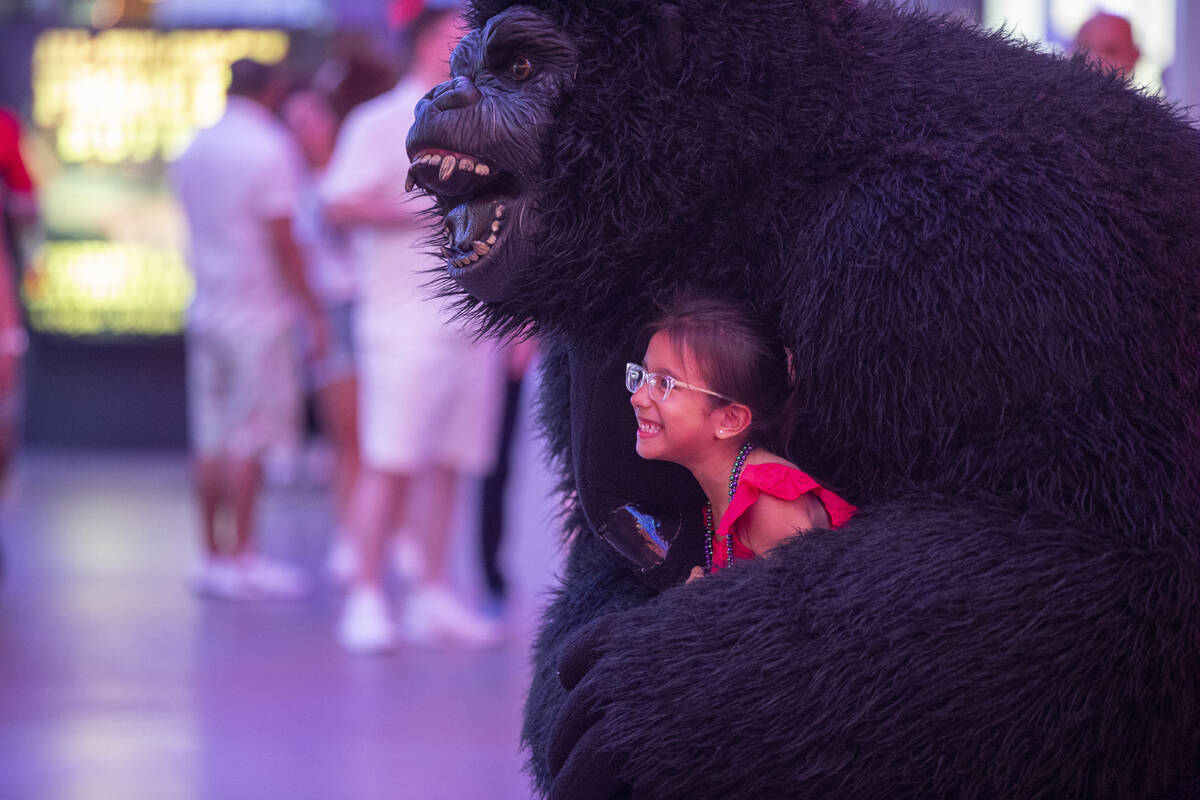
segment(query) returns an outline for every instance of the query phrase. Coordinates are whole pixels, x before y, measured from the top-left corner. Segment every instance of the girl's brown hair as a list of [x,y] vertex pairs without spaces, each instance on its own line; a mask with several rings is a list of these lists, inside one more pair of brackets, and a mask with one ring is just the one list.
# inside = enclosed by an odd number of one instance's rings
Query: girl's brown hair
[[[784,450],[784,425],[791,388],[789,355],[783,342],[771,326],[742,306],[719,298],[680,294],[663,304],[660,315],[648,327],[649,333],[664,332],[675,347],[693,362],[702,375],[708,388],[751,408],[752,420],[748,431],[750,441],[777,452]],[[714,408],[722,403],[721,399],[709,396],[709,400]]]

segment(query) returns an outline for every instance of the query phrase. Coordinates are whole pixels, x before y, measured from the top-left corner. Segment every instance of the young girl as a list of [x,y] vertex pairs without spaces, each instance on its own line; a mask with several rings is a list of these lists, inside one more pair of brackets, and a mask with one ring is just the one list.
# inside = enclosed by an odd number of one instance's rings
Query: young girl
[[775,336],[738,306],[718,299],[689,298],[676,302],[650,327],[653,332],[642,364],[628,363],[625,380],[638,423],[636,449],[643,458],[675,462],[690,470],[706,495],[706,564],[693,570],[692,578],[724,568],[735,560],[762,557],[784,540],[806,530],[836,528],[845,523],[856,509],[770,449],[787,409],[790,383],[787,352]]

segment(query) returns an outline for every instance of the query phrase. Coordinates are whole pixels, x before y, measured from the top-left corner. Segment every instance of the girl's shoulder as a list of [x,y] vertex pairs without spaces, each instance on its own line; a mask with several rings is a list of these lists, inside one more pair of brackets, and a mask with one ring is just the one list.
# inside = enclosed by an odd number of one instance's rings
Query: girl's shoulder
[[759,447],[755,447],[748,455],[746,459],[746,466],[754,466],[766,464],[774,464],[790,468],[796,470],[800,470],[797,465],[783,457]]
[[789,503],[809,494],[806,500],[817,500],[824,508],[834,529],[846,523],[857,509],[833,492],[824,487],[795,464],[780,456],[757,447],[747,458],[741,481],[746,484],[749,504],[763,497],[772,498],[765,501],[767,507],[775,506],[779,501]]
[[751,485],[759,492],[787,500],[792,500],[805,493],[817,489],[819,485],[796,465],[788,460],[772,453],[755,450],[748,457],[739,482]]

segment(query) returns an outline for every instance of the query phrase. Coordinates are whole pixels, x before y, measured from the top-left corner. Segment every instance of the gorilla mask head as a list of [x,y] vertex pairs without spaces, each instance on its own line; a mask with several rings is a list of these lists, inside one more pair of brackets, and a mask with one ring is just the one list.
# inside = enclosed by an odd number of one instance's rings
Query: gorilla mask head
[[651,0],[532,0],[472,0],[471,29],[451,55],[451,77],[422,98],[406,144],[412,165],[409,181],[432,196],[443,225],[433,244],[441,244],[449,292],[466,292],[461,307],[492,333],[516,333],[532,322],[537,332],[604,337],[634,329],[659,298],[685,285],[741,297],[778,295],[778,274],[790,227],[779,220],[796,217],[795,205],[815,203],[810,183],[821,178],[806,166],[828,157],[821,124],[836,113],[847,80],[836,70],[809,69],[807,58],[824,51],[844,0],[742,1],[734,12],[710,13],[701,4]]
[[513,276],[533,258],[533,244],[539,225],[536,178],[540,172],[542,133],[551,120],[555,104],[572,83],[576,69],[576,51],[554,23],[532,8],[517,5],[502,12],[464,36],[451,57],[451,78],[430,90],[417,105],[416,120],[406,140],[412,166],[408,180],[433,196],[444,222],[442,252],[450,278],[482,301],[505,301],[514,291]]

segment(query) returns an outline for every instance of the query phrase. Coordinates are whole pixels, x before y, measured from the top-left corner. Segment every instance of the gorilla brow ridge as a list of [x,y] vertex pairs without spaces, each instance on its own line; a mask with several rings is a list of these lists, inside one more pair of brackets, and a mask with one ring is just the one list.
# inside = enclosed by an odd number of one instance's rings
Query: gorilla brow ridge
[[520,51],[527,55],[536,55],[541,64],[553,66],[566,70],[572,67],[576,55],[569,41],[553,22],[532,11],[520,11],[492,19],[482,31],[484,63],[488,64],[490,55]]

